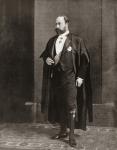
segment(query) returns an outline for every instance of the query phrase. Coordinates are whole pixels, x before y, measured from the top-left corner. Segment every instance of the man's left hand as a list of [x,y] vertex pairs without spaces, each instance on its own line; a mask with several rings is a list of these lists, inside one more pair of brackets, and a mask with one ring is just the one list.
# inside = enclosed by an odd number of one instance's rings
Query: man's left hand
[[81,86],[83,83],[83,79],[78,77],[76,80],[76,85],[77,87],[81,87]]

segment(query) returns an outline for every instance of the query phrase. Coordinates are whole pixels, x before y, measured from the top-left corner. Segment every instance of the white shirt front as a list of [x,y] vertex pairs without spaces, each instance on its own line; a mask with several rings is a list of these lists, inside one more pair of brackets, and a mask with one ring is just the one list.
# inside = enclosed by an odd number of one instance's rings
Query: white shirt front
[[66,32],[58,36],[58,37],[55,44],[56,52],[57,55],[60,54],[63,49],[65,42],[67,38],[67,36],[69,33],[69,31],[66,31]]

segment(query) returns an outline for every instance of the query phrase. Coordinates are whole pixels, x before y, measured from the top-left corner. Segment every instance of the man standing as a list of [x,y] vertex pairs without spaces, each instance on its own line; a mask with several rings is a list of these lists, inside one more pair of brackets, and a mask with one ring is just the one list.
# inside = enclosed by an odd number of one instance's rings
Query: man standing
[[[42,99],[41,104],[42,112],[47,114],[49,121],[53,123],[58,122],[60,125],[60,133],[56,135],[52,138],[57,139],[64,138],[69,135],[69,143],[71,146],[75,146],[76,142],[74,134],[74,128],[80,128],[86,131],[86,120],[87,112],[89,115],[89,121],[92,121],[92,102],[91,95],[90,76],[89,78],[90,70],[90,61],[88,53],[83,41],[83,40],[69,31],[69,21],[68,17],[64,16],[58,16],[56,20],[56,31],[57,35],[51,38],[47,44],[45,51],[41,55],[44,61],[43,70],[43,76],[42,95]],[[68,135],[67,128],[69,128],[69,133]]]

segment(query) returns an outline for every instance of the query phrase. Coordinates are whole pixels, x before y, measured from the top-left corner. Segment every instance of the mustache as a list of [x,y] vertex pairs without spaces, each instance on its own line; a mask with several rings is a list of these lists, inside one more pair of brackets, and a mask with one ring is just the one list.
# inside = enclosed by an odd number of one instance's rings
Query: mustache
[[57,32],[60,32],[61,30],[57,28],[55,28],[56,33]]

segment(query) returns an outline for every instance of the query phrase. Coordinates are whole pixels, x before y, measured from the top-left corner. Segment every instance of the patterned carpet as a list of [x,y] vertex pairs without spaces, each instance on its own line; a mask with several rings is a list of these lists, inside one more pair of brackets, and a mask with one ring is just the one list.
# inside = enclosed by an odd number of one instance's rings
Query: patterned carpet
[[87,131],[77,130],[75,130],[75,135],[77,140],[77,144],[76,148],[71,148],[68,143],[68,138],[67,138],[63,140],[52,140],[51,137],[60,129],[56,126],[53,126],[49,124],[0,124],[0,150],[76,150],[74,149],[81,150],[117,150],[117,128],[97,127],[90,126],[87,127]]

